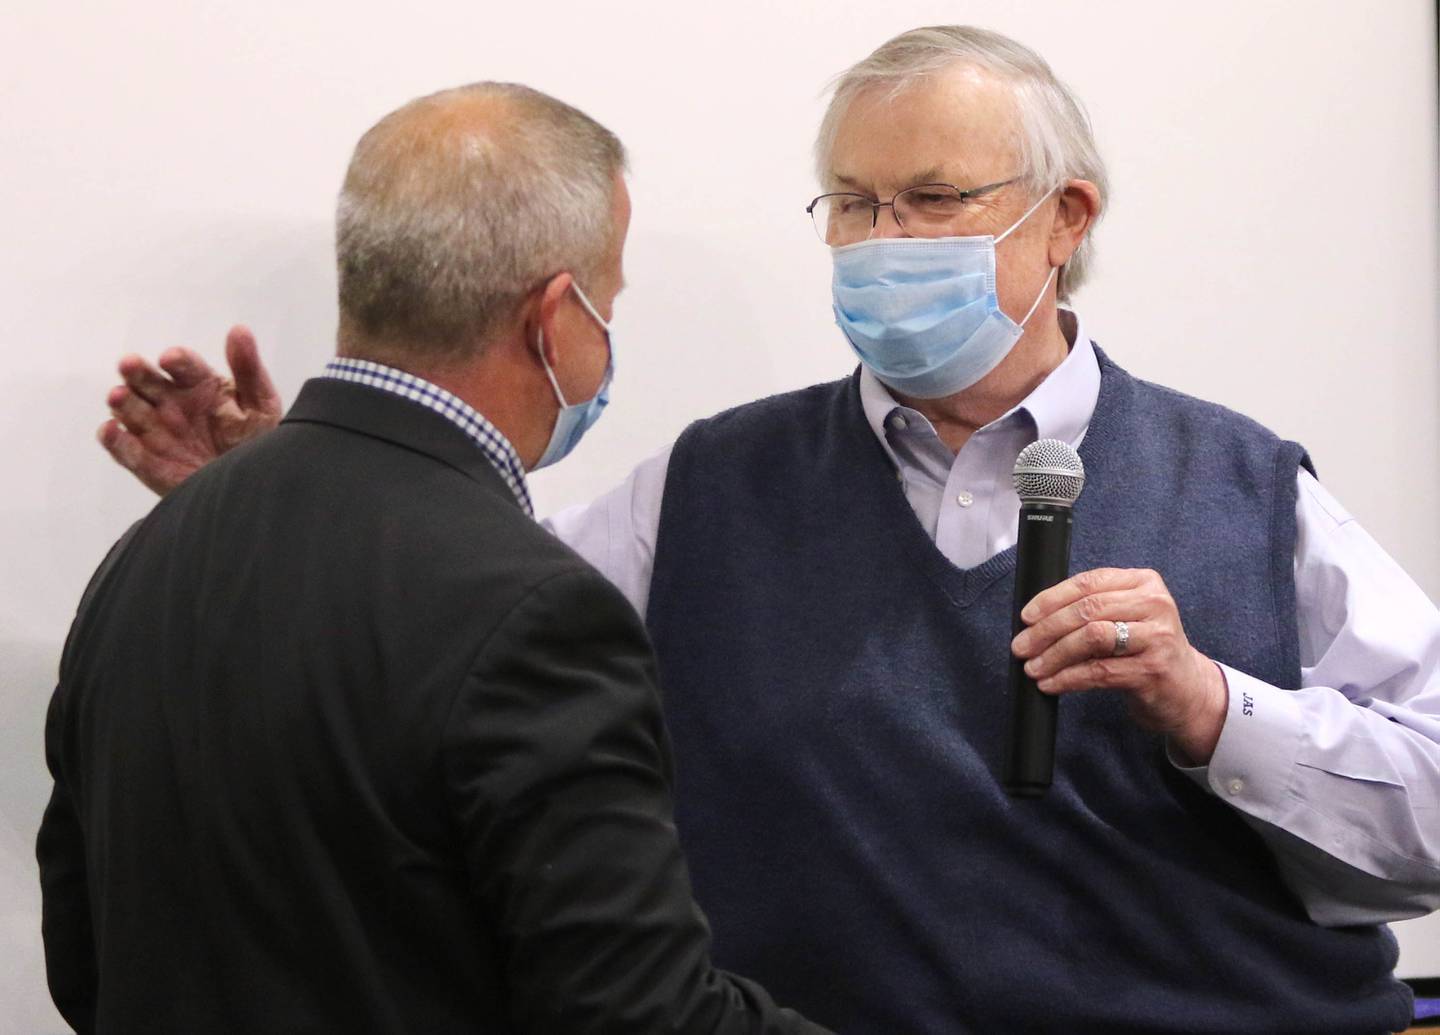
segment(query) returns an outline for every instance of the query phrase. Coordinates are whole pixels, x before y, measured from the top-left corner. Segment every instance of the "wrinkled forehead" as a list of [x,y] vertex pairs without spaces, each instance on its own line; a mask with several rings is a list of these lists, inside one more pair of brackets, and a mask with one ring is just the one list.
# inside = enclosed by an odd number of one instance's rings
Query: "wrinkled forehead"
[[868,87],[855,96],[839,119],[827,162],[827,188],[860,190],[884,196],[922,182],[945,182],[968,188],[1009,178],[1020,172],[1020,118],[1013,85],[985,70],[967,66],[953,66],[924,77],[898,90],[883,84]]

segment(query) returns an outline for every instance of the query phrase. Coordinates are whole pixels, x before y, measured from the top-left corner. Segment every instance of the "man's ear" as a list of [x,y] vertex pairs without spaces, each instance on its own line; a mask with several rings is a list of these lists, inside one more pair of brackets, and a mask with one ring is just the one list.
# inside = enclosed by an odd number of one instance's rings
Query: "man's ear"
[[1049,259],[1052,266],[1059,266],[1067,262],[1078,248],[1085,235],[1100,215],[1101,202],[1098,188],[1090,181],[1073,179],[1066,182],[1059,193],[1057,209],[1050,236]]
[[555,343],[558,337],[554,332],[561,304],[571,287],[573,279],[569,272],[560,272],[546,281],[528,304],[524,322],[524,329],[527,352],[536,353],[539,348],[553,371],[556,367],[558,359]]

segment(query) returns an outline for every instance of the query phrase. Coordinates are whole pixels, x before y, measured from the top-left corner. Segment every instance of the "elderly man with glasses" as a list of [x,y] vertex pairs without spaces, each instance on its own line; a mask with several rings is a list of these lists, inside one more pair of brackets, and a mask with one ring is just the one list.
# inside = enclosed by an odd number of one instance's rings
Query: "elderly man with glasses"
[[[1085,279],[1107,182],[1085,115],[1039,55],[993,32],[941,26],[893,38],[840,77],[816,144],[823,192],[806,209],[833,256],[835,318],[861,365],[852,376],[701,420],[605,498],[553,518],[552,529],[611,578],[646,618],[659,655],[679,773],[677,820],[714,933],[717,963],[763,980],[779,997],[843,1032],[1381,1032],[1405,1026],[1410,1009],[1385,921],[1426,913],[1440,902],[1440,614],[1314,479],[1306,452],[1234,412],[1134,379],[1095,345],[1068,300]],[[139,401],[121,388],[102,438],[119,461],[163,490],[199,440],[279,410],[262,392],[251,340],[232,341],[242,399],[187,350],[164,358],[176,383]],[[1042,437],[1078,447],[1089,480],[1076,514],[1072,577],[1029,603],[1019,637],[1010,634],[1018,499],[1008,480],[1017,452]],[[1006,711],[1007,650],[1062,704],[1054,787],[1039,801],[1009,799],[997,776]],[[121,364],[128,379],[153,370],[132,356]]]

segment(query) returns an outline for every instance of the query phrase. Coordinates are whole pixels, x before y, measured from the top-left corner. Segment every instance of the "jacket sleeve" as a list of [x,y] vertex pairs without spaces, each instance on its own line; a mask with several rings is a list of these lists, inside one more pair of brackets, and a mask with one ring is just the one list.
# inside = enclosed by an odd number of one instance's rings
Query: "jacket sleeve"
[[512,1016],[520,1030],[578,1035],[591,1032],[782,1033],[823,1031],[777,1006],[759,986],[711,967],[709,927],[695,903],[673,820],[669,751],[649,644],[639,620],[614,587],[592,570],[556,575],[530,592],[490,636],[452,706],[443,751],[448,789],[464,845],[471,884],[501,949]]
[[46,758],[55,783],[36,841],[42,894],[42,932],[49,989],[60,1015],[81,1035],[93,1031],[98,982],[96,958],[86,875],[86,861],[81,829],[66,777],[60,763],[61,695],[58,689],[49,708],[46,726]]
[[62,655],[59,682],[48,709],[45,732],[46,761],[55,784],[37,836],[36,852],[42,893],[42,927],[48,986],[59,1013],[81,1035],[94,1031],[98,989],[98,967],[90,905],[83,829],[74,790],[75,774],[70,770],[65,749],[66,732],[65,689],[71,656],[83,634],[82,626],[103,584],[141,525],[136,521],[113,546],[86,587]]

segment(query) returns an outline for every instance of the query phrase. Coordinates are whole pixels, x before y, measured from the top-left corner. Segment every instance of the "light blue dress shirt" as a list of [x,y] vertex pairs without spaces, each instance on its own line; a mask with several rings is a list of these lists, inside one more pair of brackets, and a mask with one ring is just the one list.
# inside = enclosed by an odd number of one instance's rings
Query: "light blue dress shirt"
[[[1440,610],[1307,471],[1298,476],[1296,578],[1302,690],[1285,691],[1221,664],[1229,689],[1229,712],[1209,766],[1180,769],[1238,810],[1269,844],[1286,879],[1316,923],[1331,925],[1384,922],[1412,917],[1440,908]],[[1080,446],[1100,392],[1100,371],[1094,350],[1077,317],[1061,318],[1073,345],[1067,359],[1016,408],[974,433],[957,454],[948,450],[924,415],[897,402],[877,379],[862,369],[860,391],[866,418],[893,464],[916,516],[944,554],[959,567],[972,567],[1014,544],[1020,505],[1009,476],[1019,449],[1043,436]],[[620,486],[591,504],[562,511],[546,521],[549,528],[615,583],[642,615],[646,609],[670,447],[641,463]]]

